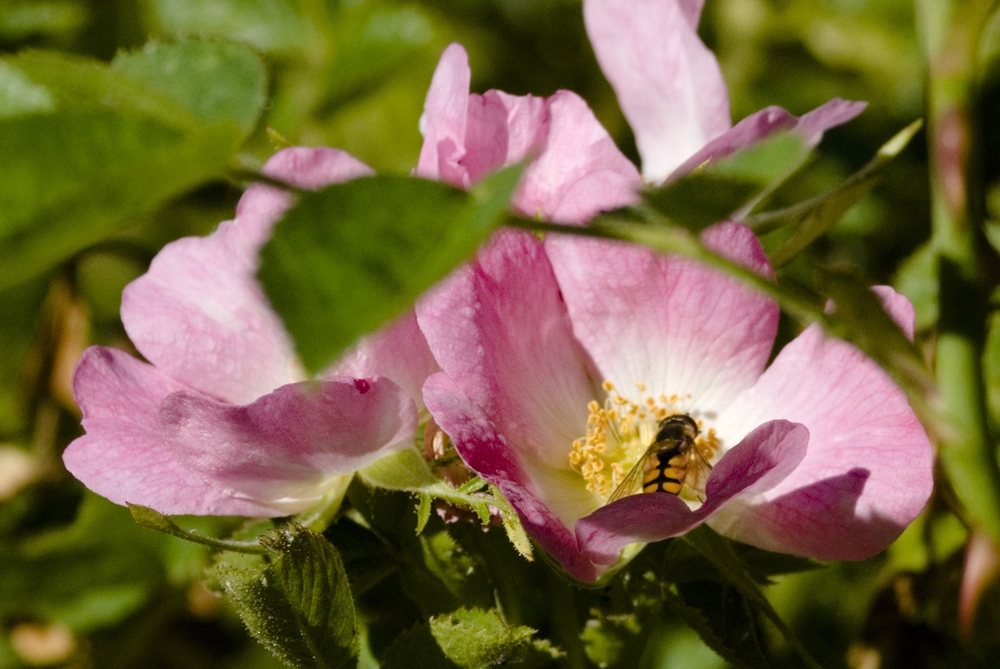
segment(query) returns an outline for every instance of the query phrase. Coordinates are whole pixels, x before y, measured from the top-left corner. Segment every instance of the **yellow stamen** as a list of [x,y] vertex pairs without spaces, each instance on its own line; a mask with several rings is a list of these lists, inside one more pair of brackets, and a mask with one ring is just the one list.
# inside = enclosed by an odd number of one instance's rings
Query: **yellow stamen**
[[[648,387],[645,383],[636,383],[640,396],[634,401],[618,393],[613,382],[605,380],[600,386],[608,393],[603,402],[593,400],[587,403],[588,415],[585,436],[574,441],[569,456],[569,464],[585,480],[588,491],[607,497],[617,487],[655,439],[660,421],[683,410],[677,406],[679,395],[646,395]],[[718,440],[703,449],[709,458]]]

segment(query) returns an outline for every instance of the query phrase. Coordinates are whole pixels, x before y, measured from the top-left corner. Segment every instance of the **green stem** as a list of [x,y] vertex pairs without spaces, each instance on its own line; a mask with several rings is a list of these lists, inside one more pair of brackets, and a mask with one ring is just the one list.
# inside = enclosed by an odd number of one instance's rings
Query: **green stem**
[[981,197],[976,150],[979,133],[974,113],[979,95],[976,66],[980,34],[995,0],[916,0],[926,50],[928,85],[928,128],[933,234],[932,241],[939,257],[940,319],[935,355],[938,384],[944,409],[953,427],[953,435],[941,444],[940,457],[969,516],[1000,544],[1000,473],[987,420],[982,365],[985,313],[984,289],[978,284],[978,247],[982,222]]
[[128,508],[136,522],[146,528],[162,532],[191,542],[200,544],[217,549],[249,554],[266,554],[274,552],[262,546],[256,541],[248,542],[218,539],[204,536],[184,530],[175,524],[170,518],[150,508],[129,503]]
[[566,654],[563,660],[564,666],[573,669],[587,669],[589,666],[580,637],[582,628],[576,605],[575,589],[558,575],[546,568],[546,587],[549,605],[548,610],[553,639]]

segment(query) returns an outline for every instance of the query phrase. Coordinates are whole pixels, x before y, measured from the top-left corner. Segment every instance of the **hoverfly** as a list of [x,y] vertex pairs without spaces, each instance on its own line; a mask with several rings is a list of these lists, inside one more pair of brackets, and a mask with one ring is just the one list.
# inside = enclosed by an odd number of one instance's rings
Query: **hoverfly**
[[678,496],[685,484],[701,499],[703,492],[703,478],[712,467],[695,441],[699,433],[698,425],[688,414],[678,414],[664,418],[659,422],[657,435],[652,443],[611,494],[606,503],[610,503],[632,494],[641,485],[642,492],[665,492]]

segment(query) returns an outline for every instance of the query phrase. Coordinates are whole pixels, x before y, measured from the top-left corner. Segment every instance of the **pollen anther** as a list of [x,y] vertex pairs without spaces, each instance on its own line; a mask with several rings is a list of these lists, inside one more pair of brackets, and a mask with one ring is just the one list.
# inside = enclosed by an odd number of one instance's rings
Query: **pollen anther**
[[[659,422],[668,417],[685,411],[678,406],[680,395],[646,395],[647,385],[641,382],[636,384],[641,394],[636,401],[620,395],[611,381],[605,380],[601,385],[608,394],[602,403],[594,399],[587,404],[588,416],[585,436],[574,441],[568,458],[570,467],[581,474],[587,490],[606,498],[620,483],[653,442],[659,429]],[[707,453],[713,453],[719,444],[713,428],[699,436],[699,441],[704,440]]]

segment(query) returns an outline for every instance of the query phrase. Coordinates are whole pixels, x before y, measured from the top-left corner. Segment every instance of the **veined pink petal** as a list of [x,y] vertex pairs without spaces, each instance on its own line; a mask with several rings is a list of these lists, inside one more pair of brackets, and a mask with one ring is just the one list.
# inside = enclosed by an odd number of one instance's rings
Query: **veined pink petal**
[[866,108],[867,103],[833,99],[820,107],[798,118],[778,106],[767,107],[743,119],[732,128],[710,141],[671,173],[670,180],[686,175],[707,161],[724,158],[741,149],[749,147],[776,132],[793,129],[801,135],[807,146],[816,146],[827,129],[840,125],[854,118]]
[[344,356],[321,376],[326,377],[338,375],[356,378],[366,378],[374,376],[385,376],[401,387],[417,404],[418,409],[423,409],[422,388],[424,382],[431,374],[441,371],[418,325],[415,312],[410,310],[376,332],[365,336]]
[[67,469],[90,489],[118,504],[134,503],[152,507],[166,514],[178,514],[268,516],[281,515],[269,507],[248,499],[236,498],[198,476],[167,446],[158,419],[159,404],[169,394],[182,390],[183,386],[152,367],[117,349],[90,347],[81,358],[74,376],[74,394],[83,413],[83,425],[88,433],[69,444],[63,456]]
[[530,234],[506,230],[496,235],[471,266],[461,268],[417,304],[417,318],[433,353],[444,372],[456,382],[468,399],[488,414],[506,438],[531,452],[539,461],[554,467],[566,468],[571,442],[582,435],[587,419],[587,403],[595,397],[584,355],[574,337],[552,270],[541,243]]
[[615,90],[621,107],[633,130],[643,165],[643,177],[649,182],[660,183],[677,167],[709,141],[730,128],[728,94],[716,59],[701,41],[691,21],[700,13],[700,2],[672,0],[584,0],[584,19],[593,48],[603,71]]
[[245,406],[227,405],[186,389],[167,396],[158,410],[163,435],[180,463],[206,481],[236,497],[267,505],[282,513],[293,513],[309,507],[322,496],[324,483],[335,475],[352,473],[391,452],[410,445],[416,426],[416,411],[412,400],[402,389],[384,377],[365,379],[334,377],[321,381],[285,385]]
[[598,564],[612,564],[617,561],[622,548],[631,543],[657,541],[684,533],[704,522],[737,495],[755,495],[769,490],[788,476],[805,456],[810,434],[804,426],[786,421],[773,421],[761,425],[726,453],[711,472],[706,489],[706,502],[694,512],[678,496],[662,493],[638,494],[623,498],[599,509],[576,524],[576,533],[580,546],[586,556]]
[[[271,228],[291,202],[285,193],[258,184],[245,193],[236,220],[223,223],[210,237],[181,239],[166,246],[155,258],[148,272],[125,288],[120,315],[127,332],[139,351],[167,376],[218,399],[238,404],[247,403],[277,387],[301,379],[291,343],[278,316],[272,310],[256,280],[259,249],[269,235]],[[309,188],[370,174],[372,170],[343,152],[330,149],[288,149],[274,156],[263,169],[267,175]]]
[[783,419],[804,423],[811,433],[808,453],[798,468],[779,485],[743,505],[731,505],[712,519],[712,526],[731,537],[769,549],[827,559],[864,559],[884,549],[921,512],[932,490],[932,451],[925,433],[908,404],[904,394],[884,371],[849,343],[827,337],[813,325],[783,349],[758,383],[736,399],[717,425],[720,432],[737,435],[766,420]]
[[[656,254],[645,248],[625,243],[550,235],[545,242],[577,337],[593,359],[603,379],[613,380],[620,394],[638,400],[637,385],[641,383],[657,394],[690,394],[693,406],[716,411],[742,390],[754,384],[765,367],[775,337],[779,313],[777,305],[736,280],[693,261]],[[769,277],[771,270],[751,230],[736,224],[720,224],[705,231],[705,243],[722,255]]]
[[514,200],[514,206],[527,216],[543,215],[546,219],[566,223],[582,223],[599,212],[633,204],[638,200],[637,192],[641,185],[641,179],[635,167],[619,150],[604,128],[598,122],[584,100],[570,91],[559,91],[547,100],[550,117],[544,151],[527,169]]
[[465,175],[458,163],[465,156],[465,141],[471,73],[466,52],[461,45],[453,43],[444,50],[436,69],[426,99],[421,124],[424,140],[416,171],[418,176],[428,179],[443,181],[457,187],[468,187],[470,183],[465,183]]
[[477,405],[469,399],[457,382],[444,374],[436,374],[428,379],[424,387],[425,400],[436,421],[450,436],[464,461],[487,481],[499,487],[508,501],[517,512],[526,531],[575,578],[587,582],[594,581],[599,573],[594,565],[580,553],[575,536],[549,507],[539,499],[537,488],[526,474],[518,455],[504,435]]

